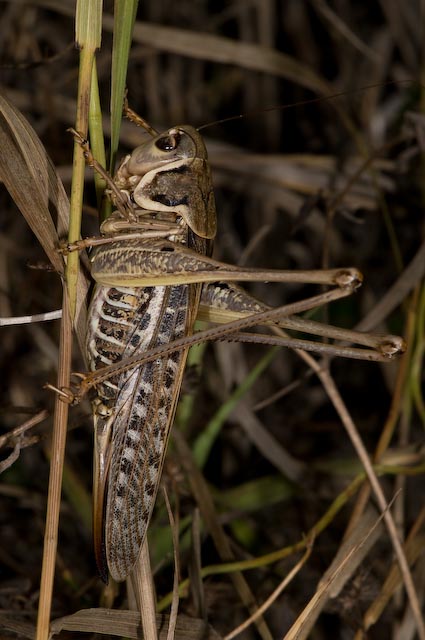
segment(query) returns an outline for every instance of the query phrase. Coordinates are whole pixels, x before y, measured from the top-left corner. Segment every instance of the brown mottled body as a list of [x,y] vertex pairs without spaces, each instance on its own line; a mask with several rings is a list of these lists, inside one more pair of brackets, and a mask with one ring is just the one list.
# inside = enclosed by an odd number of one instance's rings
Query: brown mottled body
[[[92,274],[97,283],[90,309],[87,339],[87,355],[92,373],[85,376],[81,386],[92,390],[95,430],[94,497],[94,531],[96,558],[102,577],[107,580],[108,570],[117,581],[128,577],[137,559],[147,530],[159,484],[168,438],[176,407],[189,344],[206,339],[220,339],[225,335],[235,339],[300,348],[347,357],[383,361],[403,351],[405,342],[396,336],[375,336],[324,325],[291,315],[349,295],[360,285],[363,276],[354,268],[294,272],[241,268],[210,259],[212,241],[216,231],[216,217],[209,169],[202,139],[194,128],[184,126],[171,129],[138,148],[122,162],[115,178],[111,196],[119,208],[102,226],[101,233],[112,236],[98,243],[92,258]],[[229,282],[246,280],[324,284],[334,289],[291,305],[272,310]],[[247,327],[277,322],[284,328],[363,345],[361,349],[306,340],[246,333]],[[221,323],[221,327],[209,329],[190,340],[198,310],[210,321]]]
[[[115,580],[124,580],[133,568],[144,540],[156,498],[169,434],[174,417],[188,350],[179,350],[111,377],[97,384],[92,395],[95,435],[94,486],[94,534],[96,559],[102,577],[107,580],[108,571]],[[155,225],[161,229],[160,243],[168,242],[168,248],[183,246],[201,256],[210,253],[212,238],[215,232],[215,210],[205,148],[199,134],[189,127],[173,129],[136,149],[121,165],[115,181],[128,201],[131,214],[127,220],[117,211],[102,229],[139,234]],[[197,314],[202,287],[201,283],[136,287],[128,286],[128,280],[114,277],[112,287],[107,282],[118,272],[131,272],[135,264],[139,275],[145,264],[140,258],[140,250],[155,245],[155,238],[148,243],[140,239],[120,241],[118,232],[116,241],[96,249],[93,255],[93,276],[97,280],[89,311],[86,349],[90,370],[94,371],[190,334]],[[155,264],[161,272],[170,252],[159,251],[146,266],[147,276]]]

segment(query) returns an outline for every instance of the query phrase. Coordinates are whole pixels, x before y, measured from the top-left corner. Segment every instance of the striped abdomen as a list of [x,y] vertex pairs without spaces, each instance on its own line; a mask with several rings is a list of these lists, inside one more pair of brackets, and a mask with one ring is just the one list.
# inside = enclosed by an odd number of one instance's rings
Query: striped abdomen
[[[112,577],[117,580],[124,580],[136,562],[148,526],[157,493],[170,427],[174,417],[187,351],[177,351],[112,377],[96,386],[96,396],[92,398],[95,423],[95,462],[94,525],[96,557],[102,576],[106,577],[105,559]],[[86,345],[90,369],[95,370],[169,342],[190,333],[198,304],[199,286],[183,285],[136,288],[118,287],[114,288],[97,285],[91,303]]]

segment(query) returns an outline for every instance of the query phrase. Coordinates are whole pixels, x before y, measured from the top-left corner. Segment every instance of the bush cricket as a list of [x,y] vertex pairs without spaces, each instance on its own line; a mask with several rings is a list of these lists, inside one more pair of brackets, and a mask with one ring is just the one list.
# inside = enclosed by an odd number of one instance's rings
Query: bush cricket
[[[290,346],[353,358],[384,361],[405,350],[402,339],[395,336],[378,336],[340,329],[300,318],[294,315],[351,294],[361,283],[362,275],[355,268],[308,271],[283,271],[240,268],[211,259],[212,244],[216,231],[216,215],[213,190],[205,145],[198,131],[191,126],[176,126],[161,134],[149,129],[152,137],[123,160],[113,180],[109,179],[109,193],[116,210],[101,226],[101,238],[88,243],[96,245],[92,254],[92,275],[96,283],[89,311],[86,351],[90,372],[83,375],[73,397],[74,402],[89,390],[94,414],[94,534],[96,559],[101,576],[106,580],[109,572],[116,581],[124,580],[132,570],[142,546],[155,502],[170,431],[174,418],[189,346],[203,341],[223,339]],[[238,281],[303,282],[330,286],[328,291],[299,302],[272,310],[232,283]],[[352,347],[291,338],[282,333],[282,327],[363,346]],[[193,334],[193,326],[197,317],[216,323],[213,327]],[[254,326],[269,325],[275,333],[263,334],[245,332]],[[82,146],[89,164],[96,165],[86,142],[74,131]],[[68,251],[86,246],[84,241]]]

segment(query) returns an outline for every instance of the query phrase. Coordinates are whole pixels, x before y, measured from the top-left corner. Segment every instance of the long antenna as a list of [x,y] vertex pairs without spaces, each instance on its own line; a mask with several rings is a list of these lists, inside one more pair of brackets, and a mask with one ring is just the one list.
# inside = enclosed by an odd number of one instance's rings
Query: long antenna
[[264,109],[260,109],[246,112],[245,114],[241,114],[210,122],[197,128],[198,131],[220,124],[245,118],[248,118],[256,116],[269,112],[277,110],[281,110],[281,111],[315,103],[332,100],[336,98],[354,94],[364,92],[373,88],[404,84],[407,83],[413,83],[414,81],[410,79],[409,80],[393,81],[389,81],[385,83],[376,83],[358,88],[353,90],[336,93],[328,96],[324,96],[296,102],[291,104],[284,104],[272,106]]

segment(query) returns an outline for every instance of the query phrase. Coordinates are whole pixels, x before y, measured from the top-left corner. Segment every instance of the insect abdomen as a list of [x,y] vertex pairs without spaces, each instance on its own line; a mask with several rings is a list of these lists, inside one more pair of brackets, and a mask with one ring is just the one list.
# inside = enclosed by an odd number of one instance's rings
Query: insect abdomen
[[[170,427],[173,419],[186,357],[186,351],[178,351],[133,368],[98,385],[93,400],[95,415],[95,436],[100,442],[104,481],[109,476],[106,489],[106,511],[104,507],[104,489],[99,492],[101,504],[97,504],[95,491],[95,517],[106,517],[106,527],[102,529],[102,540],[95,540],[95,545],[105,549],[107,564],[113,579],[124,580],[137,559],[155,501]],[[107,287],[97,285],[92,299],[86,345],[90,368],[94,370],[169,342],[188,333],[192,323],[190,309],[194,291],[193,285],[183,285],[139,288]],[[98,561],[103,553],[97,552]]]

